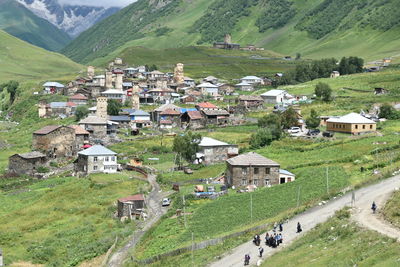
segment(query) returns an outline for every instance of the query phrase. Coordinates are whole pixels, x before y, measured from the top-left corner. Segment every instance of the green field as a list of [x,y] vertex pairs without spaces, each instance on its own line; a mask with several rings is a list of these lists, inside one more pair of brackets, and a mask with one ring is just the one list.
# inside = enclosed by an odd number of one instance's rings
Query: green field
[[116,236],[122,238],[132,233],[135,228],[135,223],[121,223],[113,218],[116,208],[114,204],[116,199],[139,192],[139,190],[146,188],[145,183],[137,180],[128,179],[127,174],[118,174],[102,177],[97,175],[87,179],[82,179],[67,177],[57,178],[36,182],[27,186],[17,181],[0,180],[1,188],[12,188],[5,183],[14,183],[18,186],[11,190],[0,190],[0,218],[2,222],[0,226],[0,244],[2,248],[6,264],[13,262],[26,261],[54,266],[74,266],[84,261],[95,257],[104,254],[114,242]]
[[0,84],[10,79],[23,81],[30,80],[55,79],[59,79],[67,75],[73,77],[77,76],[82,67],[82,66],[72,61],[63,55],[48,51],[32,45],[18,39],[0,30]]
[[400,245],[394,240],[379,234],[373,231],[366,230],[358,226],[348,218],[348,211],[341,210],[334,217],[327,222],[318,226],[288,247],[268,258],[262,266],[356,266],[398,266]]

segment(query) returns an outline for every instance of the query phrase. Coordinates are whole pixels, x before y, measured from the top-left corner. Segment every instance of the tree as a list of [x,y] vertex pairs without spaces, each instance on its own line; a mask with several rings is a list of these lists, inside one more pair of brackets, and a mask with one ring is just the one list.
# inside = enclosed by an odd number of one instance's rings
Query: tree
[[198,146],[201,140],[201,135],[199,134],[194,134],[190,131],[185,134],[176,136],[174,139],[173,146],[173,151],[177,153],[177,162],[180,167],[182,162],[181,160],[182,158],[191,163],[195,159],[195,155],[198,151]]
[[388,104],[383,104],[380,108],[379,117],[381,118],[385,118],[390,120],[394,119],[398,119],[400,117],[398,112],[392,106]]
[[300,60],[301,58],[301,53],[296,53],[296,57],[295,60]]
[[282,133],[282,129],[281,120],[280,116],[274,113],[266,115],[258,120],[258,127],[260,128],[264,128],[269,129],[271,133],[274,140],[276,140],[280,139]]
[[10,104],[13,104],[15,100],[18,91],[19,83],[16,81],[12,80],[8,82],[4,84],[3,83],[0,87],[3,89],[1,90],[6,89],[7,91],[10,95]]
[[328,84],[320,82],[320,83],[317,84],[315,88],[315,95],[323,100],[323,101],[328,102],[331,100],[332,94],[332,90],[330,86]]
[[114,99],[110,99],[112,100],[108,100],[108,102],[107,111],[108,115],[118,115],[122,107],[122,104],[118,101]]
[[75,113],[76,120],[79,121],[88,115],[89,113],[88,107],[84,105],[79,105],[76,110]]
[[297,125],[298,121],[298,115],[296,111],[291,107],[289,107],[286,111],[282,112],[280,117],[282,126],[285,129],[289,129],[289,128],[294,126]]
[[272,141],[276,140],[273,135],[271,129],[265,128],[260,128],[252,135],[250,141],[250,145],[252,149],[257,149],[271,144],[273,142]]
[[317,128],[320,124],[320,119],[318,113],[313,109],[311,109],[310,118],[309,116],[306,120],[307,127],[313,129]]

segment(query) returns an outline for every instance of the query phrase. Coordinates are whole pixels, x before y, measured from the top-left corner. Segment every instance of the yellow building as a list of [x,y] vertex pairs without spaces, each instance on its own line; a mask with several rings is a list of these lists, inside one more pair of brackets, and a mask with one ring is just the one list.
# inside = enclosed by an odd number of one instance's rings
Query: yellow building
[[327,131],[334,132],[341,132],[345,133],[358,134],[372,132],[376,132],[376,122],[375,122],[360,115],[355,113],[351,113],[344,116],[337,118],[332,118],[327,120]]

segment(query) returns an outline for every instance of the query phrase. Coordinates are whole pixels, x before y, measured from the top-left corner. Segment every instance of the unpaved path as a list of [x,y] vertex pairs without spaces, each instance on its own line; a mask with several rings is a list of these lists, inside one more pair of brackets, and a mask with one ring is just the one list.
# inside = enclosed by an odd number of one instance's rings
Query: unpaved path
[[[262,246],[264,249],[263,259],[275,253],[285,247],[290,245],[294,241],[312,229],[318,224],[325,222],[337,211],[347,206],[351,206],[352,202],[352,193],[348,193],[343,196],[330,201],[324,205],[318,206],[294,217],[287,223],[283,225],[283,237],[284,243],[276,249],[268,248],[263,241]],[[373,201],[379,201],[378,208],[382,205],[380,201],[382,196],[390,195],[396,188],[400,187],[400,176],[395,176],[376,184],[359,189],[355,191],[355,206],[358,207],[358,203],[360,203],[360,207],[365,207],[361,210],[371,212],[370,207]],[[218,267],[243,266],[245,254],[250,254],[251,258],[250,264],[254,266],[260,258],[258,256],[258,248],[250,241],[237,247],[225,255],[223,255],[221,259],[211,264],[212,267]],[[303,230],[302,234],[297,234],[296,231],[297,222],[301,223]],[[367,220],[370,220],[371,215],[361,219],[362,221]],[[387,229],[386,227],[384,228],[380,225],[376,225],[376,228]],[[261,236],[264,242],[264,239],[265,233]]]
[[149,195],[147,199],[147,208],[149,216],[147,220],[138,226],[138,228],[130,238],[127,244],[114,253],[113,253],[108,262],[107,267],[117,267],[122,266],[123,261],[129,256],[129,253],[137,244],[146,231],[150,229],[167,211],[167,209],[162,207],[161,204],[162,198],[166,197],[169,194],[166,192],[161,192],[160,187],[156,181],[156,176],[153,174],[149,174],[148,180],[152,187],[152,190]]
[[[384,206],[390,197],[392,192],[389,192],[378,196],[374,199],[363,199],[360,201],[356,202],[356,205],[353,211],[353,219],[358,223],[363,226],[400,241],[400,229],[395,227],[385,220],[381,213],[379,212]],[[371,210],[372,201],[376,201],[375,202],[378,208],[376,214],[373,214]]]

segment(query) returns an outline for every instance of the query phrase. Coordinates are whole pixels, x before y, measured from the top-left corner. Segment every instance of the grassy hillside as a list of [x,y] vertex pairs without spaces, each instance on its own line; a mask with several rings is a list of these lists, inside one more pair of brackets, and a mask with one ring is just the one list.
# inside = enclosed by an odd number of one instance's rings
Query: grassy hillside
[[247,52],[241,51],[230,51],[220,50],[204,47],[193,47],[161,49],[152,49],[141,47],[130,47],[122,49],[105,57],[98,59],[91,63],[98,66],[105,66],[107,62],[118,56],[124,59],[125,62],[131,65],[138,65],[145,64],[150,65],[155,64],[161,71],[168,72],[172,72],[176,63],[180,62],[185,64],[185,75],[194,78],[203,78],[209,75],[224,79],[237,79],[246,75],[257,75],[261,76],[274,74],[277,72],[283,72],[295,67],[295,62],[289,61],[281,60],[282,55],[268,51]]
[[400,54],[398,35],[400,31],[400,21],[395,12],[400,6],[400,2],[393,0],[353,0],[349,1],[315,0],[253,0],[249,1],[239,0],[196,0],[162,1],[140,0],[85,32],[63,50],[66,55],[78,61],[87,62],[107,55],[122,47],[141,46],[160,49],[198,45],[209,45],[216,41],[221,41],[226,33],[232,33],[233,41],[245,45],[252,43],[280,53],[293,55],[298,52],[308,57],[316,58],[332,56],[336,57],[354,55],[372,59]]
[[62,55],[52,52],[47,51],[41,48],[32,45],[18,39],[0,30],[0,83],[10,79],[21,80],[44,79],[52,77],[53,78],[59,77],[68,74],[78,73],[81,68],[81,66]]
[[71,39],[66,33],[60,30],[49,22],[36,16],[29,10],[20,4],[13,0],[0,0],[0,28],[8,33],[32,44],[46,49],[48,50],[57,51],[64,47]]
[[394,240],[376,233],[376,232],[363,229],[358,226],[348,218],[349,215],[347,211],[339,211],[336,216],[325,223],[318,226],[313,230],[289,246],[266,260],[266,262],[261,266],[346,266],[398,266],[398,252],[400,248],[399,243]]

